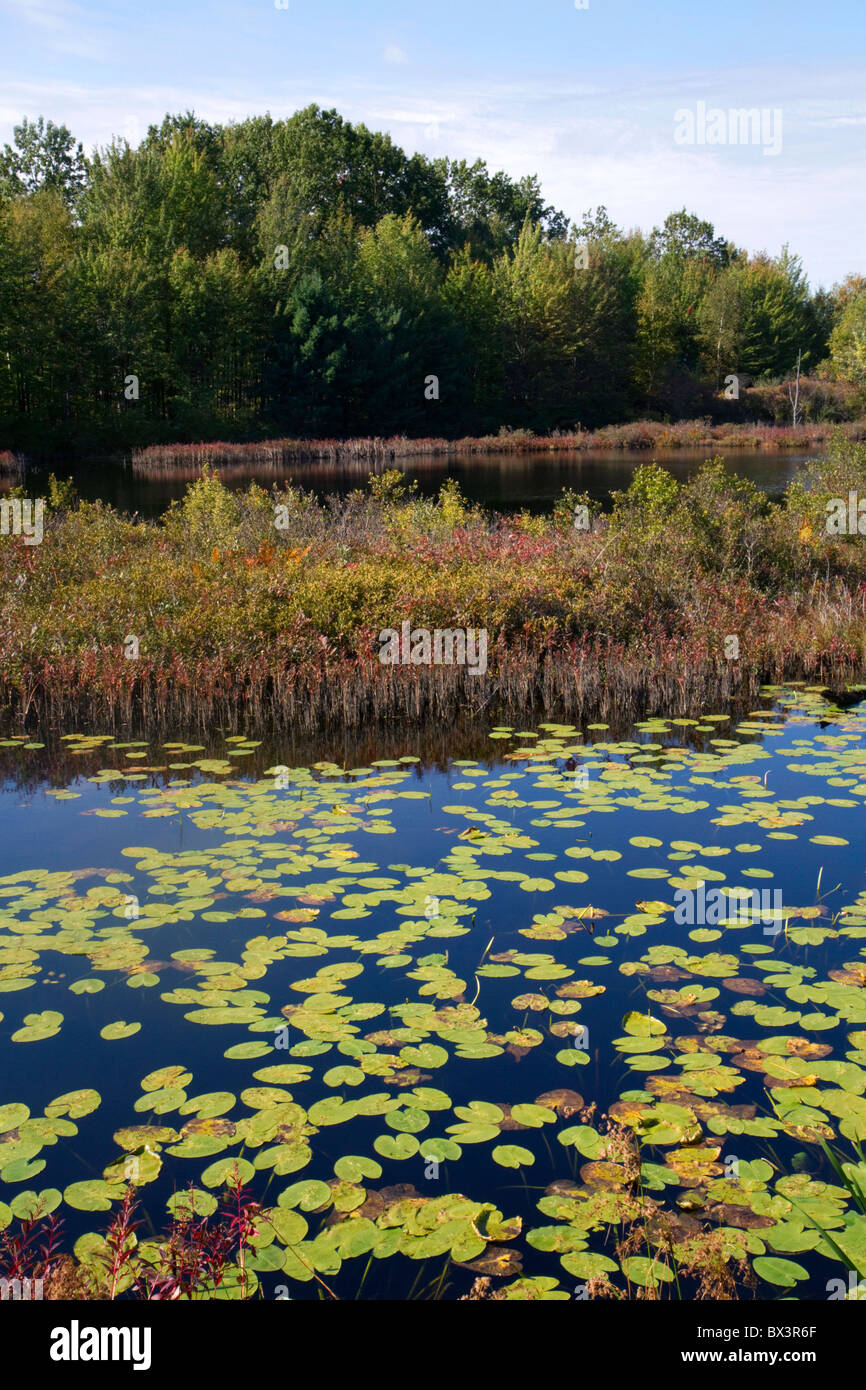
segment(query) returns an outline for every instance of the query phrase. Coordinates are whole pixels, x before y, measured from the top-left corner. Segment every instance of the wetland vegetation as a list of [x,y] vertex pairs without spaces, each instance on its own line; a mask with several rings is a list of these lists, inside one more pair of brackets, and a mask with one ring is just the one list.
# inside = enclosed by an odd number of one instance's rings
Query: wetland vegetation
[[[2,545],[6,723],[0,761],[0,1039],[10,1059],[0,1115],[0,1277],[50,1299],[743,1299],[860,1297],[866,1265],[866,916],[858,838],[866,786],[866,721],[858,703],[866,577],[856,531],[827,529],[828,505],[866,490],[866,449],[841,435],[778,505],[713,461],[683,484],[655,464],[641,467],[607,513],[571,492],[547,515],[490,516],[449,485],[422,499],[393,471],[344,497],[321,501],[299,489],[231,493],[208,470],[157,523],[77,500],[71,484],[52,481],[40,545],[9,534]],[[381,664],[376,632],[402,628],[489,628],[488,668]],[[366,761],[334,758],[352,734]],[[297,740],[320,744],[304,763]]]
[[[803,678],[839,686],[863,674],[866,569],[858,534],[829,533],[826,509],[833,499],[866,494],[866,447],[840,437],[778,506],[713,460],[683,485],[657,465],[642,466],[605,516],[591,499],[565,492],[551,514],[503,517],[468,504],[451,481],[433,498],[419,497],[392,471],[345,496],[322,501],[299,489],[232,493],[206,472],[156,524],[125,516],[100,503],[77,503],[69,484],[52,483],[40,545],[7,534],[0,552],[3,610],[0,668],[7,712],[14,718],[84,719],[113,726],[141,717],[187,726],[273,724],[310,729],[454,717],[461,709],[511,718],[517,712],[560,715],[686,713],[705,700],[754,695],[761,682]],[[377,640],[382,630],[399,630],[405,621],[414,629],[485,630],[488,670],[482,679],[460,665],[382,665]]]
[[[313,105],[285,121],[259,116],[227,127],[180,115],[85,157],[65,127],[24,122],[0,157],[0,1045],[0,1294],[58,1300],[747,1300],[860,1298],[866,1288],[866,897],[860,846],[866,782],[866,475],[863,277],[813,290],[793,252],[749,254],[685,208],[648,233],[618,229],[601,207],[574,225],[543,199],[537,179],[491,174],[483,163],[408,156],[389,139]],[[508,513],[449,477],[425,493],[416,474],[424,459],[477,465],[506,456],[533,477]],[[563,461],[627,451],[624,486],[538,487],[539,455]],[[729,450],[763,454],[781,474],[767,490],[725,466]],[[126,507],[110,471],[157,490],[161,506]],[[666,469],[654,455],[692,450],[704,461]],[[103,472],[80,497],[85,458]]]
[[601,206],[574,223],[544,199],[537,177],[491,173],[484,162],[408,155],[387,136],[313,105],[282,121],[261,115],[226,126],[169,114],[134,147],[120,136],[88,158],[65,126],[24,120],[0,155],[0,447],[41,457],[224,440],[480,437],[516,430],[544,437],[642,421],[631,432],[645,443],[655,425],[710,417],[715,425],[821,427],[866,416],[863,357],[866,287],[857,273],[830,289],[811,287],[795,251],[751,254],[684,207],[649,231],[618,228]]
[[[619,739],[602,724],[490,730],[486,754],[433,766],[412,753],[355,767],[271,763],[281,746],[238,735],[197,744],[64,734],[66,771],[36,793],[27,767],[45,755],[39,739],[10,737],[0,749],[6,781],[0,804],[13,852],[43,836],[38,865],[0,874],[0,991],[9,1098],[0,1107],[0,1263],[7,1279],[41,1279],[45,1298],[546,1299],[856,1297],[866,1270],[866,903],[856,831],[866,795],[866,721],[802,686],[768,689],[740,721],[720,712],[642,721]],[[690,926],[676,925],[674,899],[717,886],[740,910]],[[772,909],[753,907],[755,885],[779,890]]]

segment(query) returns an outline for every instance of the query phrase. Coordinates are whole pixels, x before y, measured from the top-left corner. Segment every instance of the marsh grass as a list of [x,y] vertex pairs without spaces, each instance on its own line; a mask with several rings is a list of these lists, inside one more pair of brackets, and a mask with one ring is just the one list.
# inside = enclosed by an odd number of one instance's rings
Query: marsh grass
[[648,420],[588,430],[537,435],[525,430],[503,430],[494,435],[456,439],[406,437],[331,439],[277,439],[244,443],[216,442],[157,444],[132,451],[132,469],[139,474],[160,474],[209,466],[227,470],[261,466],[279,468],[305,463],[332,464],[342,468],[353,463],[383,465],[387,462],[427,456],[603,450],[647,450],[703,447],[752,450],[813,449],[829,441],[838,428],[855,441],[866,438],[866,421],[837,425],[828,420],[809,422],[796,428],[771,421],[715,423],[708,418],[670,423]]
[[[826,461],[789,489],[780,507],[714,459],[682,486],[657,464],[638,468],[628,490],[614,495],[612,512],[578,531],[573,524],[577,494],[566,493],[547,517],[491,515],[467,503],[451,479],[434,499],[419,497],[394,469],[371,478],[367,489],[321,501],[297,488],[230,493],[208,468],[157,524],[127,517],[100,503],[76,503],[66,485],[53,487],[41,546],[10,535],[0,541],[0,671],[5,715],[18,722],[44,716],[51,722],[233,728],[241,724],[299,731],[522,719],[545,711],[573,721],[591,713],[609,720],[685,714],[737,698],[755,698],[761,684],[803,679],[840,689],[863,673],[866,648],[866,561],[860,536],[828,536],[824,529],[824,498],[866,491],[866,450],[839,435]],[[476,628],[488,632],[487,674],[459,665],[381,665],[379,634],[404,622],[430,630]],[[129,636],[137,638],[138,656],[127,657]]]

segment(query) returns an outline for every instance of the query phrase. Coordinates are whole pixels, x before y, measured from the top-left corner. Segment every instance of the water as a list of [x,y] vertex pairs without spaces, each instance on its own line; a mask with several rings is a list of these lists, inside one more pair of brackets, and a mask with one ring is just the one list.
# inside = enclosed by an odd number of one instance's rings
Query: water
[[[404,459],[376,467],[369,463],[313,463],[278,469],[263,465],[222,469],[220,475],[231,488],[243,488],[252,480],[265,487],[293,483],[322,495],[363,487],[369,474],[386,466],[402,468],[409,482],[416,481],[422,495],[435,495],[445,477],[455,478],[467,497],[485,506],[508,512],[524,508],[537,512],[548,510],[564,488],[571,487],[607,504],[612,490],[627,488],[636,467],[655,459],[683,481],[695,473],[714,448],[647,451],[607,451],[480,454]],[[101,498],[122,510],[148,517],[161,515],[173,499],[182,497],[189,483],[198,476],[197,468],[178,468],[170,473],[145,475],[134,471],[128,464],[83,464],[75,469],[75,483],[81,496],[88,500]],[[779,498],[810,456],[796,451],[755,453],[732,451],[726,457],[727,468],[752,481],[772,498]],[[27,486],[32,496],[46,493],[49,469],[32,469],[27,472]],[[0,479],[0,488],[11,486],[15,479]],[[69,471],[58,465],[52,470],[62,477]]]
[[[14,1104],[0,1148],[0,1201],[23,1211],[26,1192],[51,1194],[71,1239],[103,1228],[111,1213],[81,1207],[116,1204],[123,1185],[97,1186],[124,1142],[148,1223],[163,1229],[168,1198],[188,1183],[219,1197],[219,1161],[237,1159],[253,1193],[269,1209],[294,1210],[285,1251],[278,1240],[251,1260],[262,1296],[317,1297],[317,1276],[340,1297],[407,1297],[412,1289],[456,1298],[480,1271],[477,1235],[459,1205],[443,1249],[431,1235],[449,1193],[488,1203],[524,1225],[488,1242],[520,1256],[504,1280],[549,1278],[570,1298],[602,1255],[618,1288],[642,1271],[607,1238],[635,1202],[620,1169],[592,1168],[604,1113],[641,1115],[644,1195],[667,1212],[681,1241],[705,1227],[749,1243],[761,1297],[826,1297],[826,1283],[846,1270],[813,1248],[819,1239],[794,1202],[858,1251],[863,1234],[817,1140],[825,1132],[848,1160],[866,1135],[866,913],[860,845],[866,781],[866,710],[839,711],[801,689],[769,693],[759,714],[733,721],[723,710],[613,733],[602,727],[483,731],[431,762],[418,735],[361,766],[326,761],[298,768],[287,745],[214,739],[210,748],[59,738],[57,730],[0,745],[0,1000],[1,1106]],[[764,916],[681,924],[672,909],[700,903],[698,884],[767,892]],[[101,1101],[55,1141],[33,1125],[58,1096],[92,1088]],[[305,1209],[296,1183],[341,1180],[333,1194],[352,1218]],[[597,1111],[571,1115],[507,1109],[569,1091]],[[152,1074],[173,1067],[192,1074],[175,1085]],[[590,1222],[585,1202],[613,1204]],[[260,1056],[225,1055],[252,1042]],[[670,1132],[650,1143],[659,1119]]]

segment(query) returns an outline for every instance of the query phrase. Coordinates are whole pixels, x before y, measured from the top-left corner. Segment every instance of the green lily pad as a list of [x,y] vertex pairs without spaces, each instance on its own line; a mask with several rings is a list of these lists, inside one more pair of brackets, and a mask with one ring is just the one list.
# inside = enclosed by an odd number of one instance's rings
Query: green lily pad
[[12,1042],[31,1042],[44,1040],[55,1036],[60,1030],[64,1015],[55,1011],[48,1010],[38,1013],[31,1013],[24,1016],[24,1026],[12,1033]]
[[85,1089],[66,1093],[56,1098],[46,1106],[45,1115],[51,1117],[67,1116],[72,1119],[82,1118],[96,1110],[101,1103],[102,1098],[96,1090],[90,1089]]
[[510,1144],[496,1146],[492,1152],[492,1159],[502,1167],[517,1168],[534,1164],[535,1156],[529,1149],[516,1145]]
[[796,1262],[775,1257],[761,1256],[752,1261],[755,1271],[763,1280],[774,1285],[785,1287],[793,1287],[799,1282],[809,1278],[808,1271]]
[[87,1179],[70,1184],[63,1193],[63,1199],[67,1205],[82,1211],[108,1211],[111,1206],[111,1200],[119,1198],[123,1193],[123,1186],[97,1179]]
[[138,1033],[142,1027],[140,1022],[127,1023],[121,1020],[104,1026],[100,1031],[100,1038],[111,1041],[125,1039]]
[[248,1184],[254,1176],[255,1170],[252,1164],[245,1159],[234,1157],[228,1157],[219,1160],[207,1167],[201,1175],[201,1180],[206,1187],[214,1187],[223,1186],[234,1182],[236,1170],[241,1183]]
[[[390,1160],[399,1161],[405,1160],[415,1155],[420,1147],[420,1143],[414,1134],[406,1133],[399,1133],[394,1135],[380,1135],[373,1142],[374,1149],[383,1157]],[[343,1176],[341,1171],[338,1176]]]
[[368,1158],[356,1156],[342,1156],[334,1163],[334,1171],[337,1177],[344,1181],[352,1183],[358,1183],[365,1179],[376,1179],[382,1175],[382,1166],[374,1160]]

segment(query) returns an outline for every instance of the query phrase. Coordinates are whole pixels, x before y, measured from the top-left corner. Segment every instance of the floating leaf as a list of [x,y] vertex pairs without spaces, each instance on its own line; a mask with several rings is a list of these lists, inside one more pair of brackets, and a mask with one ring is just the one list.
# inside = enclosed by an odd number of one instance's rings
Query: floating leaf
[[12,1042],[30,1042],[39,1041],[53,1037],[60,1031],[60,1027],[63,1021],[63,1015],[57,1012],[48,1010],[38,1013],[31,1013],[24,1016],[24,1026],[12,1033]]
[[808,1279],[808,1271],[796,1262],[780,1258],[760,1256],[753,1261],[753,1266],[757,1274],[768,1283],[784,1287],[794,1287],[798,1282]]
[[532,1165],[535,1161],[535,1156],[530,1150],[516,1145],[499,1145],[494,1148],[491,1155],[494,1161],[504,1167],[515,1168]]

